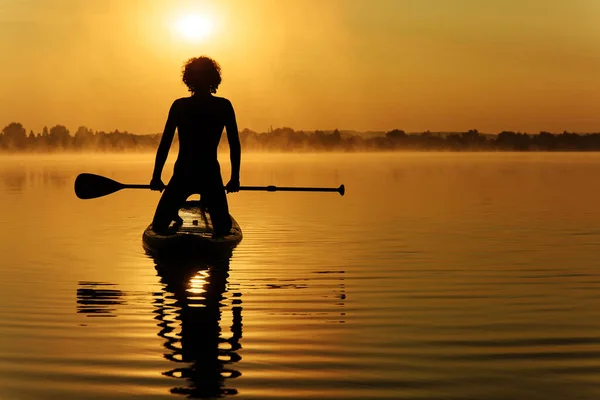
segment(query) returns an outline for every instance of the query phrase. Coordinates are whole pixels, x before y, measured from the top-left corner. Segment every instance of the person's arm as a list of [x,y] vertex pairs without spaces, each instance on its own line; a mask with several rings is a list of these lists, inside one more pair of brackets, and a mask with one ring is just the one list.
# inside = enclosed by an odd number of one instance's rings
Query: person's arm
[[226,186],[227,192],[235,192],[239,191],[240,181],[241,148],[237,124],[234,109],[230,102],[228,102],[228,108],[227,117],[225,125],[228,140],[230,149],[231,173],[231,177],[230,181]]
[[151,186],[155,186],[154,190],[161,190],[164,188],[164,184],[161,178],[164,165],[168,157],[169,150],[172,143],[177,125],[177,121],[175,116],[176,112],[176,102],[174,102],[171,107],[168,116],[162,136],[157,152],[156,157],[153,175],[152,177]]

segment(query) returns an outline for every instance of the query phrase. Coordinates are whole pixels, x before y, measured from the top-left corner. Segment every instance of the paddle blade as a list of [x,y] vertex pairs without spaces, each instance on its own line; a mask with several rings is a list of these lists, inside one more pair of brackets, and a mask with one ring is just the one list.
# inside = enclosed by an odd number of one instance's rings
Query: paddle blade
[[82,173],[77,176],[74,186],[75,192],[78,198],[83,199],[89,199],[101,197],[115,192],[122,189],[124,185],[111,179],[98,175],[86,173]]
[[338,193],[339,192],[341,196],[344,196],[345,192],[345,187],[342,183],[338,189]]

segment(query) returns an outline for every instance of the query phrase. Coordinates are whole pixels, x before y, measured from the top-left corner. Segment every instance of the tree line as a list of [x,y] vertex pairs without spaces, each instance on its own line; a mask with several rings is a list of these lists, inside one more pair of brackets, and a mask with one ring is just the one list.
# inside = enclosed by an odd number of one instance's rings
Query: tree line
[[145,135],[137,135],[116,130],[112,132],[94,131],[84,126],[79,127],[73,135],[64,125],[56,125],[50,128],[44,127],[42,132],[34,133],[31,129],[29,134],[21,123],[14,122],[7,125],[0,134],[0,150],[6,152],[46,152],[76,150],[103,151],[111,152],[118,151],[156,149],[161,138],[159,134]]
[[[291,128],[283,127],[261,133],[246,129],[240,132],[240,140],[244,151],[401,151],[405,150],[422,151],[600,151],[600,133],[588,133],[582,134],[565,132],[558,134],[543,132],[536,134],[506,131],[495,134],[483,134],[474,129],[464,132],[436,132],[408,133],[397,129],[385,132],[323,131],[296,131]],[[27,132],[21,123],[12,122],[0,131],[0,152],[100,151],[105,152],[144,151],[155,151],[160,141],[161,134],[140,135],[116,130],[111,132],[94,131],[84,126],[79,127],[73,134],[63,125],[56,125],[50,128],[44,127],[41,133]],[[222,147],[228,147],[225,134]]]

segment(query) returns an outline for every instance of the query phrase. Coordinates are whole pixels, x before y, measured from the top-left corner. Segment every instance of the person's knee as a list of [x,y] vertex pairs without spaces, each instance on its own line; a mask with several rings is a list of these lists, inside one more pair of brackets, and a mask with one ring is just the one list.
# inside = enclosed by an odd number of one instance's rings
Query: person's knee
[[233,225],[230,217],[227,213],[227,215],[215,216],[211,216],[213,223],[213,227],[215,234],[219,235],[223,235],[228,234],[231,230]]
[[155,232],[167,230],[172,220],[172,214],[167,212],[163,209],[164,210],[157,210],[152,222],[152,228]]
[[159,234],[168,232],[169,225],[161,224],[152,223],[152,231]]

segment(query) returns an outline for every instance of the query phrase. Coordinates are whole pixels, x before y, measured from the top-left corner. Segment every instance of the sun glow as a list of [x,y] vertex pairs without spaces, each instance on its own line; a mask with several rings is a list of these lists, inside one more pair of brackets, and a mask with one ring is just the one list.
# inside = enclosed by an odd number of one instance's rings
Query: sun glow
[[206,16],[197,14],[191,14],[180,17],[176,23],[176,31],[184,38],[191,41],[199,41],[208,37],[213,33],[214,27],[213,21]]
[[208,271],[204,270],[200,270],[191,278],[189,283],[188,292],[195,294],[202,294],[205,290],[204,286],[207,284]]

